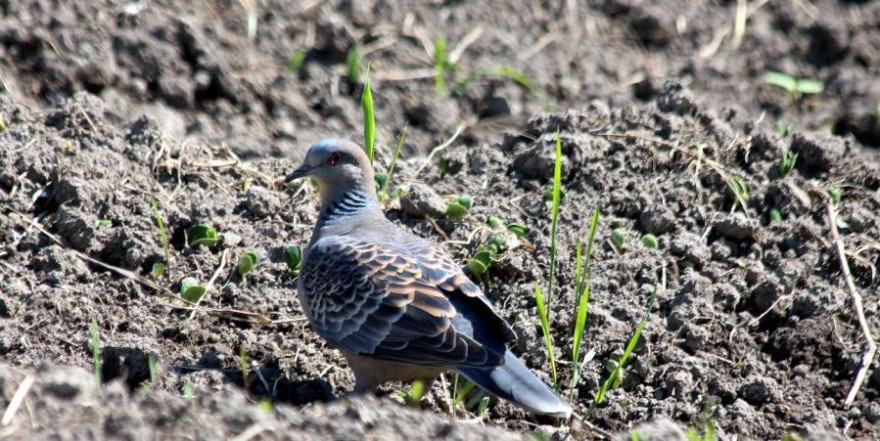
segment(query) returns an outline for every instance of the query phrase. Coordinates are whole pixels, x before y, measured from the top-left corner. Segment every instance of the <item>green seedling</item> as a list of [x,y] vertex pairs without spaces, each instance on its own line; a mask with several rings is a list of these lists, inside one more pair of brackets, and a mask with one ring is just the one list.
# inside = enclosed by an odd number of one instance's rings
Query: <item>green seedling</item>
[[198,224],[190,229],[188,234],[190,243],[190,246],[194,248],[200,246],[214,247],[217,242],[217,232],[215,228],[202,224]]
[[4,119],[4,116],[1,112],[0,115],[0,133],[6,132],[7,126]]
[[246,274],[250,272],[258,263],[258,256],[255,252],[251,251],[243,254],[240,259],[238,267],[238,272],[241,278],[244,279]]
[[251,177],[247,177],[242,181],[241,192],[243,194],[247,194],[249,190],[249,189],[253,182],[253,178]]
[[246,348],[242,344],[239,351],[239,369],[242,376],[242,381],[246,391],[247,390],[250,389],[250,374],[251,366],[250,362]]
[[446,90],[445,81],[446,70],[447,70],[446,66],[448,62],[448,57],[446,51],[445,37],[439,36],[435,38],[434,47],[435,86],[435,90],[437,94],[445,94]]
[[376,183],[377,192],[380,193],[386,191],[388,183],[388,177],[387,173],[381,172],[376,172],[374,175],[375,185]]
[[[542,195],[542,199],[546,202],[552,202],[554,195],[554,191],[552,187],[547,189],[546,189]],[[564,189],[560,189],[560,201],[564,201],[565,199],[565,193]]]
[[775,222],[782,221],[782,215],[779,209],[774,208],[770,210],[769,217],[771,222]]
[[735,210],[738,205],[742,207],[743,211],[747,215],[746,205],[749,195],[747,187],[742,178],[736,175],[728,175],[726,179],[727,184],[734,196],[736,200],[732,207],[731,212]]
[[524,224],[519,222],[515,222],[507,225],[507,230],[514,234],[518,239],[521,239],[530,233],[530,228]]
[[293,72],[298,72],[304,64],[306,60],[307,56],[307,51],[301,49],[294,52],[289,61],[287,65],[288,71]]
[[102,389],[102,364],[100,348],[100,343],[99,328],[97,319],[94,315],[91,317],[90,334],[90,346],[92,350],[93,360],[93,373],[97,392],[100,393]]
[[589,306],[590,290],[590,258],[600,215],[600,209],[596,208],[591,219],[587,242],[586,255],[583,259],[581,253],[582,246],[579,241],[576,246],[575,287],[576,297],[575,301],[576,309],[576,318],[573,337],[572,354],[573,371],[570,386],[570,397],[579,382],[581,361],[580,354]]
[[346,59],[346,63],[348,75],[348,79],[351,84],[355,84],[360,81],[361,65],[360,49],[358,45],[353,45],[347,54]]
[[781,120],[777,122],[776,126],[776,130],[778,135],[783,138],[787,137],[790,133],[790,126],[788,126]]
[[468,215],[473,203],[472,197],[465,195],[461,195],[448,205],[446,211],[447,216],[452,219],[457,219]]
[[484,249],[477,252],[469,261],[467,265],[468,269],[475,277],[480,278],[489,268],[492,262],[492,256],[491,251],[487,249]]
[[799,433],[795,432],[789,432],[791,433],[787,433],[783,436],[782,441],[804,441],[804,439]]
[[[648,301],[645,313],[637,326],[624,351],[624,352],[618,361],[609,360],[610,370],[610,374],[594,397],[595,404],[601,404],[605,401],[607,392],[611,389],[619,387],[623,374],[622,370],[638,342],[642,332],[647,323],[652,309],[660,288],[656,284]],[[665,290],[666,282],[665,268],[662,277],[661,285]]]
[[168,241],[168,237],[162,216],[158,206],[158,202],[154,197],[151,201],[151,208],[155,218],[157,227],[158,228],[163,249],[163,261],[154,263],[152,267],[151,274],[155,279],[159,279],[164,273],[169,262]]
[[613,245],[618,253],[623,252],[626,248],[626,232],[621,228],[617,228],[612,230],[610,238]]
[[180,294],[183,299],[193,304],[197,304],[207,291],[207,288],[199,283],[195,278],[188,277],[182,280],[181,283]]
[[645,234],[642,238],[642,242],[645,247],[651,249],[657,249],[659,246],[658,238],[654,234]]
[[835,205],[839,204],[842,198],[843,193],[841,189],[837,187],[828,187],[827,192],[832,201]]
[[108,219],[99,219],[98,222],[98,227],[101,228],[111,227],[112,225],[112,221]]
[[780,160],[779,169],[780,176],[783,178],[787,177],[794,169],[798,155],[797,153],[785,152]]
[[502,220],[498,217],[496,216],[490,216],[488,220],[488,223],[491,229],[495,231],[499,231],[503,229],[504,228],[504,224]]
[[[548,286],[548,300],[552,303],[557,255],[557,232],[559,213],[561,198],[561,176],[562,162],[561,133],[559,128],[557,128],[555,139],[555,155],[554,174],[552,192],[551,221],[551,238],[550,261],[550,272]],[[554,384],[555,382],[555,366],[554,368]]]
[[296,245],[290,245],[285,247],[283,252],[286,265],[290,274],[295,277],[298,276],[301,268],[302,260],[302,251],[300,247]]
[[182,393],[183,391],[183,397],[186,398],[195,398],[195,388],[193,384],[188,381],[184,383]]
[[365,149],[371,165],[373,164],[374,155],[375,133],[375,118],[372,93],[369,72],[370,69],[368,65],[366,74],[364,88],[361,99],[363,114]]
[[150,379],[151,384],[155,385],[159,382],[158,359],[158,355],[154,353],[150,353],[148,356],[148,367]]
[[535,84],[525,73],[507,66],[497,66],[490,70],[491,75],[499,76],[510,80],[539,98],[543,103],[544,110],[549,110],[550,106],[544,95],[543,91],[535,85]]
[[766,83],[782,88],[786,90],[792,98],[798,98],[803,94],[817,94],[824,91],[824,82],[812,79],[799,79],[784,73],[771,71],[766,74],[765,79]]
[[425,383],[421,380],[414,380],[411,384],[411,391],[408,393],[402,390],[397,392],[398,396],[402,398],[407,405],[412,406],[417,406],[421,399],[424,393]]
[[458,66],[449,60],[447,51],[445,37],[439,36],[435,38],[434,47],[435,90],[438,95],[442,95],[446,93],[446,74],[453,74],[457,71]]
[[543,296],[540,287],[536,284],[534,287],[534,292],[540,321],[546,349],[550,360],[554,388],[558,388],[558,382],[556,365],[553,340],[550,332],[548,316]]

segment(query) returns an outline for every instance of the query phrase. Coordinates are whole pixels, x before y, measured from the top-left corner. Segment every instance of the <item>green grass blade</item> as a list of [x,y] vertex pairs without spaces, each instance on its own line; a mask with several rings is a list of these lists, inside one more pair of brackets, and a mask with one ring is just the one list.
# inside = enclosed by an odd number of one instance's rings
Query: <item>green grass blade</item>
[[435,76],[435,90],[438,95],[446,94],[445,75],[448,68],[448,56],[446,50],[446,45],[445,38],[439,35],[435,40],[434,58]]
[[370,68],[368,65],[365,80],[364,89],[362,94],[361,101],[363,111],[365,147],[371,166],[373,164],[374,154],[375,130],[375,119],[373,103],[373,98],[371,88],[371,83],[369,73]]
[[576,247],[576,288],[577,296],[576,303],[577,307],[576,312],[576,318],[573,342],[573,352],[572,356],[573,368],[573,373],[570,385],[570,394],[578,384],[580,375],[580,354],[587,316],[589,307],[590,287],[590,260],[591,252],[597,228],[600,212],[599,208],[595,208],[592,218],[588,236],[585,262],[582,264],[581,251],[581,245],[579,242]]
[[559,128],[557,128],[556,137],[556,146],[552,197],[551,232],[550,269],[550,273],[548,291],[548,303],[552,303],[555,275],[557,255],[557,230],[560,204],[561,184],[561,165],[562,161],[561,144],[561,133]]
[[359,81],[360,77],[361,62],[360,51],[359,47],[355,44],[349,51],[346,58],[346,63],[348,71],[348,79],[351,84],[355,84]]
[[407,129],[405,126],[400,133],[397,140],[391,163],[390,164],[387,175],[388,177],[388,182],[386,188],[390,190],[391,181],[395,167],[399,157],[401,151],[404,144],[407,133]]
[[151,203],[152,210],[160,233],[160,236],[163,249],[165,263],[167,264],[169,258],[168,245],[168,239],[166,230],[163,219],[160,212],[158,206],[158,202],[156,198],[152,198]]
[[820,93],[824,91],[824,84],[821,80],[807,79],[800,79],[796,81],[796,92],[803,94],[816,94]]
[[[622,376],[622,371],[624,366],[638,342],[642,332],[648,321],[650,313],[659,291],[659,287],[655,285],[653,292],[648,301],[646,308],[645,313],[636,328],[616,366],[602,385],[600,389],[595,395],[594,400],[596,404],[600,404],[605,401],[606,393],[611,389],[619,386]],[[665,289],[665,268],[664,270],[662,285]]]
[[548,317],[542,292],[539,286],[535,284],[534,291],[545,344],[550,360],[553,380],[554,388],[558,387],[557,372],[554,351],[554,347],[551,335],[550,334]]

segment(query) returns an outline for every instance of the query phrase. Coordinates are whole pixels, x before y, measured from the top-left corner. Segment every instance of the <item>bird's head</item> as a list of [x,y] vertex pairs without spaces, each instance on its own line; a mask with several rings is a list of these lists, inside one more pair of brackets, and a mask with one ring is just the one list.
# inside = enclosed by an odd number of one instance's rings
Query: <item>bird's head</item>
[[363,149],[352,141],[336,139],[329,139],[318,142],[310,147],[301,165],[285,177],[285,181],[289,182],[296,179],[309,176],[316,181],[322,197],[325,201],[333,199],[337,196],[351,190],[360,190],[375,198],[376,194],[373,169]]

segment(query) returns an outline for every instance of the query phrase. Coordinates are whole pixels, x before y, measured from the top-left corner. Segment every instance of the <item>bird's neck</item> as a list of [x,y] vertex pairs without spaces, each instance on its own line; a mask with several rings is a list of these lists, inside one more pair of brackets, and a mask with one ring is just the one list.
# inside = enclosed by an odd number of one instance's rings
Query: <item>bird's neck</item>
[[316,230],[337,224],[341,221],[352,217],[375,211],[381,212],[381,208],[375,195],[367,192],[361,189],[349,189],[340,192],[331,198],[325,198],[321,205],[321,209],[318,221],[316,225]]

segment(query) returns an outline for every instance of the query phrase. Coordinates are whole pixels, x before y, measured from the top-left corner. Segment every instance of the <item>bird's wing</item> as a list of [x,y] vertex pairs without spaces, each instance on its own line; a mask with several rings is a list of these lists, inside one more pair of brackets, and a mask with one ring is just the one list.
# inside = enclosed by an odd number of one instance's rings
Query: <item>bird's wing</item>
[[503,362],[502,354],[472,338],[473,332],[459,332],[456,324],[465,323],[448,295],[447,288],[456,289],[465,282],[439,278],[438,270],[427,260],[403,251],[392,245],[357,239],[349,236],[333,236],[319,239],[309,251],[307,262],[300,275],[309,303],[310,320],[317,332],[334,345],[353,352],[391,361],[453,368],[497,366]]

